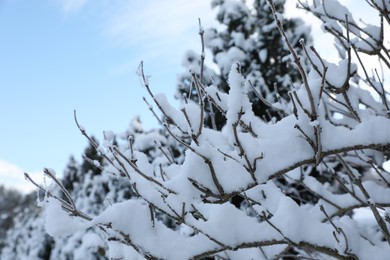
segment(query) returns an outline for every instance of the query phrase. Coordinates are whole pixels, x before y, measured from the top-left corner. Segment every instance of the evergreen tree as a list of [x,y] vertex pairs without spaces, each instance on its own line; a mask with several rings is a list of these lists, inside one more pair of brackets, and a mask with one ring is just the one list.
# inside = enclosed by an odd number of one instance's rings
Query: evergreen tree
[[[109,259],[106,251],[108,246],[101,239],[106,235],[93,228],[67,236],[52,238],[46,232],[44,217],[42,209],[36,207],[36,194],[28,195],[29,201],[20,211],[12,211],[12,207],[7,207],[8,203],[15,204],[15,208],[21,204],[22,196],[15,191],[0,187],[0,199],[4,198],[4,214],[8,214],[1,226],[5,226],[2,242],[3,251],[0,247],[0,259],[4,260],[23,259],[88,259],[92,260]],[[60,181],[73,199],[77,208],[88,214],[97,215],[103,211],[108,205],[129,199],[137,196],[126,177],[116,176],[111,173],[117,170],[107,167],[103,175],[101,169],[108,163],[96,148],[99,144],[96,137],[91,137],[92,142],[85,148],[82,163],[78,162],[71,156]],[[174,146],[172,141],[164,131],[160,129],[145,131],[139,117],[135,117],[131,122],[127,130],[117,135],[109,131],[105,132],[104,139],[104,146],[116,146],[122,151],[142,151],[146,154],[149,161],[153,164],[157,171],[161,165],[165,165],[169,160],[180,161],[183,151],[179,152],[179,148]],[[67,196],[55,183],[47,187],[48,191],[68,202]],[[165,216],[160,214],[156,217],[173,227],[175,223]],[[11,229],[8,221],[15,221],[15,225]],[[44,194],[40,194],[39,200],[43,199]],[[1,196],[4,192],[5,196]]]
[[[103,158],[92,144],[90,143],[86,149],[85,150],[83,155],[84,159],[81,165],[81,174],[86,173],[84,174],[91,173],[97,175],[101,173],[101,169],[96,165],[100,165],[102,162]],[[98,147],[99,143],[98,140],[94,137],[92,136],[91,138],[93,143],[95,143]]]
[[[204,86],[215,85],[222,93],[227,93],[229,89],[228,82],[228,74],[233,63],[239,62],[241,67],[241,73],[254,87],[248,90],[254,113],[267,121],[273,118],[280,119],[280,115],[259,98],[255,91],[271,104],[277,102],[283,107],[289,100],[288,92],[301,83],[301,78],[298,71],[293,69],[293,64],[288,47],[278,30],[271,10],[266,0],[255,0],[252,7],[247,6],[243,1],[233,0],[212,0],[212,8],[218,8],[217,19],[221,25],[221,29],[212,28],[205,31],[204,36],[205,46],[211,51],[213,59],[219,70],[215,72],[205,65],[202,79]],[[308,28],[301,19],[293,18],[283,20],[284,29],[293,47],[301,57],[303,64],[307,63],[300,43],[301,39],[309,45],[311,41]],[[186,95],[197,101],[196,89],[189,73],[182,73],[178,79],[178,96]],[[200,75],[201,57],[193,52],[187,52],[183,64],[186,68]],[[225,122],[224,116],[214,106],[216,125],[217,129],[221,129]],[[277,12],[283,15],[285,0],[276,1],[275,7]],[[206,125],[211,126],[211,121],[208,116]],[[205,109],[210,110],[208,105]]]
[[[12,260],[15,259],[40,259],[44,260],[55,259],[92,259],[90,260],[105,259],[103,255],[98,254],[104,251],[104,243],[100,242],[102,240],[89,230],[66,237],[51,238],[46,232],[46,228],[42,209],[36,206],[36,201],[42,201],[44,195],[41,190],[38,195],[39,197],[35,199],[37,193],[30,194],[29,204],[24,207],[22,211],[16,212],[13,216],[15,224],[8,232],[4,240],[5,245],[0,255],[0,259]],[[63,185],[68,191],[72,198],[76,198],[75,203],[87,212],[97,214],[98,210],[105,206],[103,204],[104,199],[107,194],[107,178],[101,176],[101,170],[93,164],[93,159],[101,163],[102,159],[90,144],[85,150],[85,158],[80,165],[73,156],[70,157],[61,181]],[[67,201],[67,197],[56,184],[52,184],[47,189],[51,193]],[[96,208],[92,205],[101,205],[101,208]],[[92,244],[90,241],[96,241]]]
[[28,259],[47,260],[51,259],[51,253],[56,241],[48,235],[45,230],[45,221],[43,217],[42,210],[36,206],[35,200],[36,194],[30,194],[31,198],[35,198],[20,211],[13,215],[13,219],[14,225],[10,228],[2,241],[4,242],[4,246],[0,252],[0,260]]
[[33,194],[29,194],[25,195],[21,193],[16,190],[7,188],[0,184],[0,252],[4,246],[4,239],[8,230],[12,228],[14,224],[15,216],[24,211],[25,208],[29,207],[33,200]]
[[70,192],[72,192],[74,183],[80,182],[80,177],[78,173],[79,173],[78,164],[76,160],[73,156],[70,156],[69,160],[64,171],[63,178],[63,184],[66,189]]

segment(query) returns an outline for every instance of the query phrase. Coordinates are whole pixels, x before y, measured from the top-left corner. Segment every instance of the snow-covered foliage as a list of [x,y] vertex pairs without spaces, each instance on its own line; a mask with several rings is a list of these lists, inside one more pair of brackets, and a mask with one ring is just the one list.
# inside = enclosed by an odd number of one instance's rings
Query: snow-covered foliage
[[[385,1],[368,0],[380,15],[378,26],[357,23],[347,9],[335,0],[315,0],[311,3],[303,3],[302,7],[324,21],[324,29],[334,35],[341,60],[336,64],[329,62],[313,48],[301,41],[302,53],[307,57],[310,71],[306,70],[299,53],[293,47],[294,34],[290,36],[283,28],[283,20],[276,7],[281,1],[268,0],[275,21],[272,30],[278,30],[290,52],[290,57],[296,64],[291,73],[299,73],[303,83],[290,89],[288,104],[267,102],[281,114],[279,121],[267,121],[256,115],[248,92],[252,89],[238,52],[229,69],[223,69],[220,73],[227,73],[228,89],[220,90],[215,83],[208,84],[202,71],[191,74],[191,82],[196,90],[197,100],[186,99],[178,109],[169,104],[164,94],[153,94],[141,65],[138,72],[153,101],[163,115],[161,135],[148,134],[144,139],[130,138],[129,145],[117,145],[112,134],[107,131],[103,146],[99,146],[75,119],[82,134],[86,136],[103,158],[102,162],[91,161],[102,169],[99,178],[117,178],[117,185],[130,185],[132,194],[129,198],[115,199],[105,205],[104,199],[78,203],[78,194],[70,194],[50,171],[45,171],[64,195],[60,197],[44,186],[46,196],[40,203],[45,212],[46,230],[52,237],[73,236],[93,229],[99,237],[89,234],[93,238],[80,241],[104,241],[108,257],[114,259],[197,259],[208,257],[227,259],[273,259],[287,257],[324,259],[388,259],[390,254],[390,173],[383,169],[383,163],[390,158],[390,116],[388,87],[378,73],[370,75],[365,66],[364,59],[366,54],[378,56],[385,74],[390,71],[389,47],[384,40],[384,24],[390,25],[389,6]],[[248,10],[240,2],[220,0],[213,3],[222,7],[221,21],[232,22]],[[225,117],[226,122],[220,130],[205,123],[206,99]],[[80,185],[89,185],[95,195],[104,188],[86,178]],[[169,150],[174,140],[179,155],[176,159]],[[275,180],[284,176],[285,187]],[[237,204],[232,201],[238,198],[243,202]],[[199,68],[204,68],[202,55]],[[240,43],[240,35],[234,38]],[[142,151],[147,146],[148,152]]]
[[[231,66],[236,62],[240,63],[242,75],[251,83],[247,85],[249,98],[255,114],[267,121],[271,120],[280,119],[278,111],[266,104],[278,102],[282,106],[287,103],[288,93],[292,86],[301,84],[301,79],[298,71],[293,69],[294,65],[287,45],[278,31],[276,22],[266,0],[256,0],[249,6],[244,1],[230,0],[223,1],[219,0],[212,0],[212,7],[217,10],[217,19],[220,24],[217,28],[212,28],[201,31],[204,35],[204,47],[213,55],[214,66],[205,66],[201,70],[202,60],[202,55],[197,55],[192,51],[187,52],[183,59],[183,65],[187,70],[178,76],[178,98],[185,94],[197,102],[197,92],[191,79],[191,72],[202,77],[202,83],[206,86],[212,85],[225,94],[229,91],[228,77]],[[304,52],[299,42],[300,38],[308,44],[311,43],[308,26],[304,25],[302,20],[295,18],[283,20],[283,25],[285,32],[288,36],[291,44],[300,55]],[[223,115],[216,109],[212,110],[206,104],[206,125],[212,125],[210,117],[215,120],[216,128],[220,129],[226,123]],[[275,2],[276,11],[282,14],[284,10],[284,0]],[[305,57],[301,56],[301,62],[306,67],[307,61]],[[199,75],[202,70],[203,75]]]
[[[54,238],[50,237],[47,233],[53,226],[58,227],[58,222],[59,218],[52,222],[45,222],[45,216],[48,212],[36,207],[36,203],[27,205],[22,212],[13,214],[14,226],[8,232],[4,242],[5,246],[0,253],[0,259],[8,260],[19,259],[106,259],[99,256],[99,252],[103,252],[106,248],[105,244],[101,238],[91,229],[81,232],[69,233],[70,230],[62,223],[63,230],[68,232],[68,236],[63,235]],[[69,190],[69,194],[75,198],[75,204],[84,211],[90,214],[99,212],[104,205],[102,199],[108,196],[105,186],[109,183],[113,182],[109,176],[96,174],[90,166],[88,169],[81,165],[71,158],[65,171],[62,183]],[[47,183],[47,194],[58,194],[60,200],[65,198],[64,194],[60,194],[61,189],[56,185],[50,184],[52,170],[48,169],[44,171],[48,174]],[[39,206],[45,195],[42,188],[35,196]],[[124,182],[120,182],[116,181],[115,190],[113,188],[112,192],[118,194],[117,189],[124,188]],[[87,147],[86,154],[90,156],[87,152],[92,150]]]
[[5,240],[6,234],[9,229],[13,227],[15,220],[15,215],[18,215],[25,211],[32,203],[34,199],[33,194],[27,194],[25,195],[16,190],[7,188],[0,184],[0,253],[5,244]]
[[4,247],[0,252],[0,258],[5,260],[20,259],[24,260],[31,259],[50,259],[50,255],[54,240],[47,234],[44,228],[45,220],[41,214],[39,208],[36,208],[35,204],[31,204],[25,208],[22,212],[13,216],[14,225],[10,230],[9,228],[7,235],[4,239]]
[[[13,227],[7,226],[8,232],[6,236],[2,235],[2,248],[0,248],[0,259],[9,260],[22,259],[108,259],[107,245],[98,234],[97,230],[93,227],[76,232],[66,225],[67,214],[57,215],[57,218],[52,221],[45,222],[45,214],[51,214],[61,209],[60,204],[53,202],[52,206],[48,207],[43,210],[36,208],[36,204],[30,198],[29,203],[23,203],[23,207],[9,211],[5,211],[9,208],[4,203],[4,221],[11,219],[14,223]],[[123,177],[112,174],[100,174],[105,162],[97,152],[95,146],[91,145],[85,149],[83,162],[80,164],[71,156],[60,184],[67,190],[69,197],[74,198],[74,206],[88,214],[97,214],[101,212],[109,205],[129,199],[135,195],[129,184]],[[104,133],[105,138],[103,146],[118,145],[128,146],[130,141],[134,149],[140,150],[152,158],[158,158],[161,153],[163,143],[165,152],[171,154],[172,160],[180,161],[180,153],[176,150],[168,148],[169,137],[162,135],[160,130],[145,131],[138,117],[131,121],[129,128],[121,134],[115,135],[110,130]],[[59,200],[67,200],[67,196],[56,183],[50,184],[52,170],[46,170],[48,187],[44,188],[48,194],[57,194]],[[46,234],[62,228],[62,236],[51,237]],[[7,202],[13,201],[13,194],[10,190],[3,199]],[[38,200],[40,206],[45,195],[41,190]],[[98,145],[97,140],[91,137],[93,144]],[[155,141],[159,141],[160,146],[156,146]],[[77,221],[69,222],[77,225]],[[33,198],[34,193],[28,197]],[[155,163],[164,163],[161,161]]]

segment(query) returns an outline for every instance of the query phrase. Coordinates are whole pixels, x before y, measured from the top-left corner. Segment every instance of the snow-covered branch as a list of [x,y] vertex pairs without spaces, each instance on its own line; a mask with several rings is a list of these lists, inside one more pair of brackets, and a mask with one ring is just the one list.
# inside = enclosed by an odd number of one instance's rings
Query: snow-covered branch
[[[356,23],[350,11],[335,0],[301,3],[301,7],[323,21],[325,30],[335,36],[340,58],[338,64],[330,63],[314,48],[300,41],[301,52],[296,51],[292,35],[279,11],[281,1],[268,0],[269,5],[262,10],[275,19],[268,27],[279,32],[301,76],[301,84],[292,86],[286,99],[276,95],[280,102],[272,102],[260,95],[267,92],[257,90],[250,79],[254,74],[243,75],[244,66],[238,61],[232,63],[227,78],[228,88],[223,88],[214,83],[208,84],[204,55],[204,46],[216,46],[203,39],[204,29],[200,26],[202,45],[199,67],[191,70],[191,83],[194,87],[186,97],[195,91],[198,97],[186,99],[178,109],[171,105],[163,94],[154,94],[141,64],[138,73],[151,98],[164,117],[160,119],[163,143],[154,136],[150,136],[153,155],[144,146],[132,144],[123,146],[107,141],[103,147],[97,145],[75,118],[78,128],[104,158],[103,174],[114,174],[130,184],[134,193],[130,199],[110,205],[95,215],[87,215],[78,210],[69,193],[58,183],[67,201],[47,193],[46,203],[47,221],[55,221],[61,207],[69,214],[61,214],[62,224],[73,225],[71,230],[81,230],[95,226],[101,227],[111,253],[110,257],[122,257],[129,260],[133,255],[140,255],[148,259],[199,259],[212,256],[227,259],[273,259],[289,255],[314,259],[370,259],[374,254],[376,259],[387,259],[390,254],[389,216],[390,212],[390,174],[382,167],[390,154],[390,122],[388,85],[376,75],[369,76],[362,55],[375,55],[384,64],[383,68],[390,72],[390,58],[384,37],[384,22],[389,23],[389,4],[384,1],[368,1],[381,15],[379,26]],[[252,12],[241,1],[213,1],[220,9],[219,18],[227,23],[246,17]],[[257,94],[258,101],[279,113],[279,118],[268,121],[254,112],[258,104],[253,101]],[[213,109],[220,112],[224,119],[219,127],[205,122]],[[170,146],[178,147],[179,159],[169,153]],[[51,236],[61,235],[62,229],[50,228]],[[368,213],[363,221],[357,217],[363,211]],[[257,0],[256,7],[266,2]],[[236,35],[236,42],[245,40]],[[306,69],[305,59],[310,69]]]

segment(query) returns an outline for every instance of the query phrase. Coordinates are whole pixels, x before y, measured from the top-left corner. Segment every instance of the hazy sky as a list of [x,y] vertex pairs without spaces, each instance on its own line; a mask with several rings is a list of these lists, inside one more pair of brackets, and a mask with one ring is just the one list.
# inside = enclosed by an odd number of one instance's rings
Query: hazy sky
[[[23,190],[33,188],[30,184],[22,180],[24,171],[40,177],[43,167],[53,168],[61,174],[71,154],[79,160],[87,143],[74,124],[73,109],[77,110],[79,121],[89,132],[101,139],[103,130],[124,131],[133,117],[140,115],[146,129],[157,125],[141,98],[147,93],[142,87],[136,73],[139,62],[143,59],[147,75],[152,75],[151,81],[152,89],[156,92],[165,92],[168,98],[173,99],[175,88],[176,74],[184,70],[180,67],[181,58],[186,50],[191,49],[198,51],[200,47],[198,32],[198,16],[206,28],[216,24],[209,0],[194,1],[180,0],[92,0],[44,0],[36,1],[14,0],[0,0],[0,182]],[[289,6],[287,10],[292,13],[295,0],[287,0]],[[331,42],[322,41],[323,46]]]

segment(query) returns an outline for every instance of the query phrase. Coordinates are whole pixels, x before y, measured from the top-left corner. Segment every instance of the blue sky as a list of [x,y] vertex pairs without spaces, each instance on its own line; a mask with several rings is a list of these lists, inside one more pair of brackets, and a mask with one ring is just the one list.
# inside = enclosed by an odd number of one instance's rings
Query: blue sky
[[[163,92],[173,101],[177,74],[183,71],[180,65],[184,52],[190,49],[197,51],[201,48],[198,33],[198,17],[206,28],[217,25],[208,0],[195,1],[179,0],[50,0],[31,1],[19,0],[0,0],[0,182],[24,191],[33,188],[23,177],[23,172],[28,172],[38,179],[42,179],[42,168],[47,167],[52,168],[61,174],[70,156],[74,155],[78,161],[88,142],[80,134],[73,120],[73,109],[77,110],[79,121],[90,133],[101,139],[103,130],[124,131],[133,117],[140,115],[146,129],[157,125],[141,98],[146,95],[146,91],[142,88],[136,73],[139,63],[143,59],[146,72],[151,76],[152,89],[156,92]],[[301,16],[310,24],[319,50],[325,49],[329,56],[329,43],[332,39],[323,37],[317,20],[296,11],[293,0],[288,0],[287,12],[294,16]],[[364,13],[364,8],[351,0],[343,0],[356,10]]]
[[153,1],[137,0],[133,1],[107,0],[88,1],[82,0],[43,0],[39,1],[3,0],[0,4],[0,117],[0,183],[4,183],[24,189],[30,184],[21,181],[23,171],[29,172],[38,177],[44,166],[52,168],[61,174],[71,154],[78,159],[88,143],[78,132],[73,119],[73,109],[77,110],[80,122],[89,132],[101,139],[103,130],[124,131],[133,117],[140,115],[146,129],[157,125],[142,100],[142,96],[146,95],[135,72],[141,60],[144,61],[146,72],[152,76],[151,80],[152,88],[157,92],[164,92],[173,101],[176,76],[181,70],[180,61],[186,49],[200,49],[198,34],[198,16],[207,24],[216,23],[208,1],[187,1],[173,0]]

